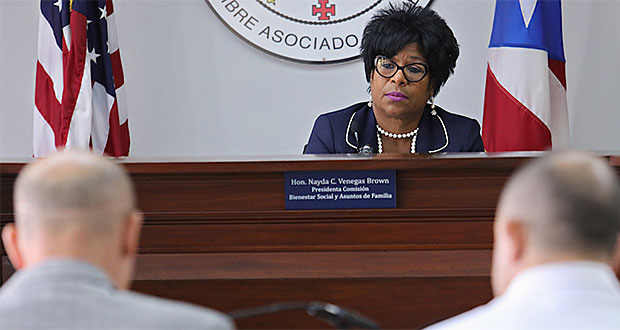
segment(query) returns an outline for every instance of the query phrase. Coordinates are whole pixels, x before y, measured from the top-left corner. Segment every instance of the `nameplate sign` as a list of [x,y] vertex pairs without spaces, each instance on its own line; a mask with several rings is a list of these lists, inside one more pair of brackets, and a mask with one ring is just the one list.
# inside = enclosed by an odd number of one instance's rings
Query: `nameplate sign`
[[396,208],[396,191],[395,170],[359,170],[357,171],[297,171],[285,172],[285,209],[289,210],[312,209],[357,209],[380,208]]

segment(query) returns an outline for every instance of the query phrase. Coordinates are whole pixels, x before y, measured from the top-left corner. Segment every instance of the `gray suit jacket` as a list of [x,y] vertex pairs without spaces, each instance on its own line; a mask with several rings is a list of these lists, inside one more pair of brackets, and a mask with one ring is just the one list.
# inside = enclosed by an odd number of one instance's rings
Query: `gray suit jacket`
[[222,313],[198,306],[116,289],[101,270],[88,263],[66,259],[55,259],[16,273],[0,288],[0,329],[31,329],[35,328],[54,329],[228,329],[235,327],[230,319]]

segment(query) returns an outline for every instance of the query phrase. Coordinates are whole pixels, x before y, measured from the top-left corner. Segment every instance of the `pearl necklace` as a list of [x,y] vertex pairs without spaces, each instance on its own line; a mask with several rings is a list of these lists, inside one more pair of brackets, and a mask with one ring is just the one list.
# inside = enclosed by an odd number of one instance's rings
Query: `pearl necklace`
[[401,134],[396,134],[383,130],[378,124],[376,125],[377,129],[378,151],[378,153],[382,153],[383,151],[381,136],[382,134],[388,137],[397,139],[404,138],[412,138],[411,147],[411,153],[416,153],[416,145],[417,135],[419,127],[412,131],[407,133]]

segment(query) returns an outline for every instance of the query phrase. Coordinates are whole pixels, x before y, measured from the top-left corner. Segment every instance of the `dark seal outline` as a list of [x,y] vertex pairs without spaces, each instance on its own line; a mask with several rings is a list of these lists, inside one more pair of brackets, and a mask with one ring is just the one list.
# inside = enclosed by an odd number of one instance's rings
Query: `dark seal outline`
[[[209,0],[204,0],[211,10],[224,26],[226,26],[232,33],[245,42],[254,48],[260,51],[280,59],[296,63],[305,64],[317,65],[336,64],[343,63],[355,60],[361,58],[361,54],[356,55],[351,57],[343,58],[335,60],[323,61],[314,61],[302,60],[285,56],[280,54],[275,53],[267,49],[261,47],[253,43],[249,40],[244,37],[240,34],[221,17],[218,12],[214,9]],[[430,0],[426,6],[430,8],[435,0]],[[417,5],[420,0],[407,0]]]
[[254,0],[261,6],[272,13],[285,19],[297,23],[305,24],[310,25],[325,25],[336,24],[350,20],[358,17],[366,13],[374,8],[384,0],[378,0],[376,1],[365,9],[353,15],[340,19],[332,21],[324,22],[309,21],[303,20],[289,16],[278,11],[272,8],[271,8],[260,0]]

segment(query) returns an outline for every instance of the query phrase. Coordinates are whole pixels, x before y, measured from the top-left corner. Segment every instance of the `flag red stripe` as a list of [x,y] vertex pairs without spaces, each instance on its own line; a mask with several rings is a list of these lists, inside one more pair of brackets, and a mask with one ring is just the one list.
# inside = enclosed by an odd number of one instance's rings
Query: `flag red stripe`
[[63,144],[60,135],[60,109],[61,105],[56,98],[53,81],[47,73],[39,61],[37,61],[35,92],[35,105],[42,116],[52,129],[54,133],[56,146],[62,146]]
[[120,127],[119,129],[121,142],[121,148],[119,156],[127,156],[129,155],[130,145],[130,133],[128,124],[128,120],[126,120]]
[[548,65],[550,69],[557,78],[561,83],[565,90],[566,90],[566,79],[565,66],[565,62],[556,60],[549,59],[548,61]]
[[486,151],[515,151],[538,150],[548,150],[551,146],[551,133],[548,127],[535,115],[504,88],[500,84],[488,65],[487,70],[487,76],[483,122],[483,140]]
[[116,90],[124,84],[124,77],[121,60],[120,55],[120,51],[118,50],[110,54],[110,56],[112,67],[113,76],[115,88]]
[[71,47],[69,52],[63,51],[64,85],[61,108],[60,137],[61,135],[62,145],[66,144],[67,139],[71,122],[81,87],[81,84],[84,72],[84,66],[86,58],[87,45],[86,22],[86,16],[76,11],[72,11],[70,21],[70,27],[72,32],[71,43]]
[[112,0],[107,0],[106,3],[106,11],[108,16],[112,14],[114,12],[114,8]]
[[110,112],[109,121],[109,130],[108,137],[104,151],[107,155],[116,157],[126,155],[129,153],[129,135],[128,120],[121,126],[119,122],[118,105],[116,99]]

